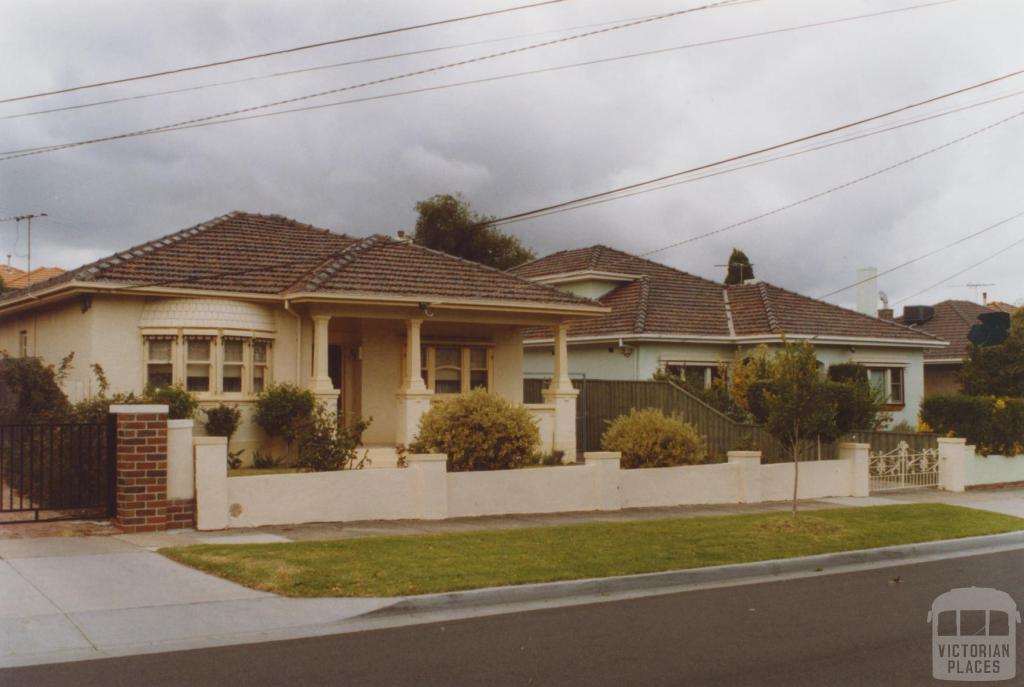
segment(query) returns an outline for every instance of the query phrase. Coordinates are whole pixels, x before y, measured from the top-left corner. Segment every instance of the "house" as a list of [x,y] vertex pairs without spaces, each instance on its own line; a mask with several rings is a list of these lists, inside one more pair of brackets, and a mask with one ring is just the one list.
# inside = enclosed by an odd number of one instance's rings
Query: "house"
[[[205,408],[222,402],[240,407],[244,422],[231,447],[254,450],[266,440],[251,419],[254,397],[271,383],[288,382],[314,391],[319,401],[350,425],[362,418],[373,418],[363,441],[393,458],[395,445],[412,441],[421,415],[436,399],[481,387],[521,404],[524,328],[542,326],[561,332],[556,359],[566,359],[566,328],[575,319],[607,313],[606,308],[586,298],[387,236],[353,238],[280,217],[234,212],[126,250],[0,298],[0,347],[17,356],[38,356],[51,364],[73,351],[75,367],[63,384],[72,400],[97,393],[90,364],[102,365],[113,391],[141,391],[148,385],[180,384],[196,394]],[[575,393],[566,372],[555,375],[543,404],[530,407],[541,426],[544,449],[575,457]]]
[[979,323],[978,315],[1000,311],[987,306],[964,300],[947,300],[930,306],[920,305],[905,307],[898,321],[916,330],[930,334],[949,342],[949,346],[943,349],[932,349],[925,352],[924,365],[925,395],[958,392],[961,388],[959,376],[969,345],[968,334],[972,326]]
[[[925,352],[944,349],[947,344],[931,335],[887,320],[867,316],[760,281],[727,286],[603,245],[555,253],[513,269],[516,275],[598,301],[610,309],[609,314],[568,325],[569,369],[573,375],[612,380],[647,380],[658,370],[673,370],[694,383],[710,385],[721,364],[733,361],[739,352],[761,344],[780,346],[783,340],[811,340],[823,365],[852,361],[865,364],[874,383],[885,387],[894,421],[915,424],[924,387],[923,364]],[[529,376],[551,375],[553,340],[549,332],[534,328],[526,336],[525,370]]]

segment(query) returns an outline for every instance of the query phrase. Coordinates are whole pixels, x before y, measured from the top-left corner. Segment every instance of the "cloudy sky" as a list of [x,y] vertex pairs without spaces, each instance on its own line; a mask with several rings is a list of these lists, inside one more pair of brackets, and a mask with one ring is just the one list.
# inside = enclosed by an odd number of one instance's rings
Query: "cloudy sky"
[[[922,4],[930,0],[757,0],[678,16],[303,102],[334,102],[711,41],[671,52],[303,112],[89,145],[0,162],[0,215],[49,212],[34,225],[33,263],[69,267],[236,209],[279,214],[354,235],[411,230],[416,202],[433,194],[461,192],[478,211],[501,217],[701,165],[889,110],[1024,68],[1024,4],[1016,0],[965,0],[833,24],[728,41],[724,39]],[[650,257],[716,280],[733,245],[750,255],[758,277],[816,297],[851,283],[859,266],[892,267],[1024,211],[1023,115],[835,192]],[[397,75],[594,30],[586,27],[698,7],[702,0],[568,0],[551,6],[187,73],[0,105],[0,152],[39,147],[150,128]],[[526,0],[124,1],[0,0],[0,99],[268,51],[515,5]],[[1016,96],[821,150],[505,227],[541,254],[600,242],[639,254],[757,217],[930,151],[1024,111],[1024,96]],[[1024,244],[1003,250],[1024,237],[1024,216],[884,277],[879,282],[893,303],[989,296],[1012,302],[1024,298]],[[1023,75],[859,128],[859,134],[1024,90]],[[445,50],[32,116],[15,115],[432,48]],[[0,253],[24,268],[26,241],[10,222],[0,224]],[[853,290],[829,298],[852,305]],[[913,293],[945,279],[947,283],[915,297]],[[951,276],[992,255],[985,264]]]

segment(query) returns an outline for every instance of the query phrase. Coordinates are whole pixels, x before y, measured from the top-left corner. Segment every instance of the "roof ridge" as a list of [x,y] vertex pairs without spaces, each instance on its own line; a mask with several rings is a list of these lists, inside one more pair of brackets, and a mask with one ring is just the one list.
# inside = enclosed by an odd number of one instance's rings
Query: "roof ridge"
[[634,324],[634,333],[643,333],[646,329],[646,320],[648,312],[650,285],[650,281],[647,275],[642,275],[639,280],[640,288],[639,305],[637,311],[637,315]]
[[589,269],[593,270],[597,270],[597,264],[599,261],[601,256],[605,249],[605,246],[598,244],[590,248],[590,254],[588,264]]
[[[977,323],[977,317],[970,319],[963,311],[956,300],[952,300],[947,301],[950,307],[959,318],[967,325],[973,325]],[[989,311],[988,307],[968,301],[961,301],[963,302],[967,302],[985,309]]]
[[771,304],[768,289],[768,284],[764,282],[758,282],[758,291],[765,309],[770,331],[773,333],[779,333],[779,326],[778,321]]
[[299,290],[300,286],[315,289],[328,279],[335,275],[369,249],[387,239],[384,235],[374,234],[347,245],[344,249],[329,256],[298,279],[281,293],[287,293]]

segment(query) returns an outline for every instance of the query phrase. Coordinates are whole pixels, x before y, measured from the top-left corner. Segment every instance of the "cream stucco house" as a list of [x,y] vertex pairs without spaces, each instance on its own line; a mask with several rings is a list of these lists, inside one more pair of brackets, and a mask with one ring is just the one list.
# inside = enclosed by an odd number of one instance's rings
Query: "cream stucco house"
[[[928,333],[887,320],[871,317],[762,282],[725,286],[603,245],[555,253],[511,270],[519,276],[595,300],[609,308],[608,314],[569,325],[569,372],[586,378],[614,380],[648,380],[659,369],[674,369],[692,382],[709,386],[721,363],[734,361],[737,353],[758,345],[780,346],[783,339],[812,341],[822,366],[851,361],[865,365],[872,381],[886,390],[893,421],[915,424],[924,390],[925,355],[947,348],[948,343]],[[526,334],[525,370],[528,375],[546,377],[552,373],[554,339],[550,330],[534,329]]]
[[198,396],[202,405],[238,404],[245,419],[232,448],[255,449],[266,439],[250,419],[254,395],[274,382],[290,382],[310,389],[346,423],[373,417],[363,440],[386,462],[395,445],[412,440],[421,415],[437,398],[483,386],[518,404],[523,394],[523,330],[544,326],[556,332],[556,373],[543,403],[529,406],[540,426],[545,451],[558,450],[575,457],[575,397],[566,368],[566,330],[571,321],[608,312],[605,307],[585,298],[383,235],[356,239],[279,217],[235,212],[132,248],[0,298],[0,346],[13,356],[37,356],[54,363],[73,350],[76,365],[64,384],[71,399],[79,399],[96,393],[91,363],[102,365],[114,391],[140,391],[148,384],[180,383]]

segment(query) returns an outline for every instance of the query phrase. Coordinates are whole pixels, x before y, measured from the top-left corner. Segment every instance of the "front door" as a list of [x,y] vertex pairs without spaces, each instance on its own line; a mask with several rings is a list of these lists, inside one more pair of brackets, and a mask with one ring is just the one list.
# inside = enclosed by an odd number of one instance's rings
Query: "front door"
[[359,348],[356,346],[332,345],[328,347],[329,360],[328,365],[328,373],[334,387],[339,390],[337,411],[339,420],[346,426],[351,427],[360,419],[360,400],[359,395],[360,381],[360,371]]

